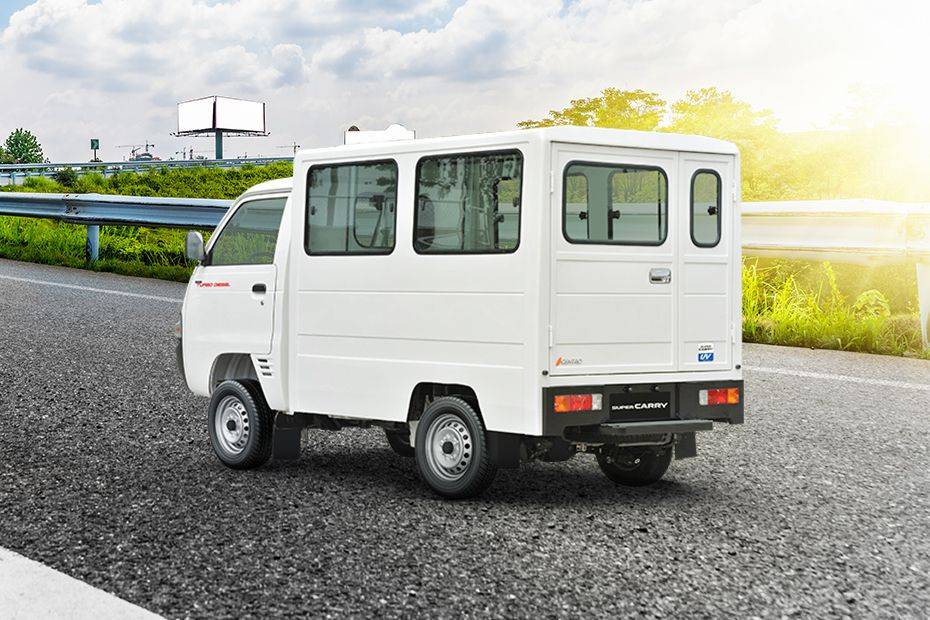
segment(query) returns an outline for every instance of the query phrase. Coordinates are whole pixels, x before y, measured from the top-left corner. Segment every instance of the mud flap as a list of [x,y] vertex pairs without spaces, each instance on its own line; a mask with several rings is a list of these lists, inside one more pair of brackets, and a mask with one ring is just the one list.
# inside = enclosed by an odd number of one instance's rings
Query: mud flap
[[272,459],[285,461],[300,459],[301,443],[301,434],[304,426],[303,421],[299,416],[283,414],[279,412],[275,417],[272,447]]
[[674,446],[675,452],[675,460],[697,457],[696,436],[695,432],[688,433],[680,433],[675,436],[675,442]]

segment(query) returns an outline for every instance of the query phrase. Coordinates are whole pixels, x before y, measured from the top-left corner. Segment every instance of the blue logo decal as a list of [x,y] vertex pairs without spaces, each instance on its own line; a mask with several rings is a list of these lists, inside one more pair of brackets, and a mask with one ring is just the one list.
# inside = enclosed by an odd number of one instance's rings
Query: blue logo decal
[[698,355],[698,362],[710,362],[714,361],[714,352],[699,352]]

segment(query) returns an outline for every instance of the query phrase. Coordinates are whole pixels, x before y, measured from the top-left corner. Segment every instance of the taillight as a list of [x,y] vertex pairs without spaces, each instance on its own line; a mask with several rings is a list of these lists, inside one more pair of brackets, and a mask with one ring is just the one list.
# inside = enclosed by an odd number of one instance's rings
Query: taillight
[[733,404],[739,404],[740,400],[740,389],[737,387],[719,388],[699,391],[699,404],[703,406],[707,406]]
[[592,394],[576,394],[558,395],[554,397],[554,411],[557,413],[566,413],[584,411],[599,411],[602,407],[602,394]]

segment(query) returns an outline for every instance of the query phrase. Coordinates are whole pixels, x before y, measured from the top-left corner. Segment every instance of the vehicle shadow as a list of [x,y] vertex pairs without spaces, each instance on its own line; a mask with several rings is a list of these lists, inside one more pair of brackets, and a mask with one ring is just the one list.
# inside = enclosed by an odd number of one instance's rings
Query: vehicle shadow
[[[473,503],[536,506],[571,503],[575,505],[615,505],[619,500],[647,504],[713,502],[720,498],[716,490],[709,482],[707,487],[676,479],[674,462],[665,479],[647,487],[626,487],[615,484],[604,476],[591,455],[578,455],[569,461],[558,463],[529,462],[516,469],[500,469],[491,487],[478,497],[465,502]],[[398,456],[387,446],[363,446],[334,450],[329,446],[319,451],[312,445],[303,449],[301,459],[297,461],[273,462],[262,469],[272,476],[342,488],[356,492],[376,494],[387,493],[403,498],[443,501],[428,489],[420,479],[413,459]]]

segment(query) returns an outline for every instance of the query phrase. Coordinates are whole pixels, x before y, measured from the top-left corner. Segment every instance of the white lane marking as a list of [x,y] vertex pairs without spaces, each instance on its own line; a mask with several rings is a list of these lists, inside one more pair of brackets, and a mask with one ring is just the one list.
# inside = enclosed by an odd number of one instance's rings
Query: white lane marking
[[81,620],[159,620],[161,617],[102,590],[6,549],[0,548],[0,617],[15,619],[48,618],[65,618]]
[[48,281],[4,275],[0,274],[0,279],[4,279],[33,284],[58,287],[78,290],[97,293],[103,293],[145,299],[174,303],[182,303],[183,300],[176,298],[161,296],[106,289],[91,287]]
[[805,378],[823,379],[843,382],[899,388],[920,390],[930,392],[930,384],[923,384],[892,380],[874,379],[845,375],[813,372],[783,368],[777,368],[753,366],[743,366],[745,370],[757,372],[800,377]]

